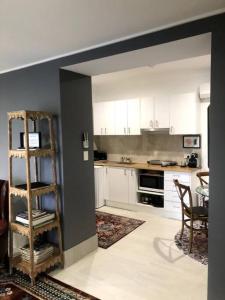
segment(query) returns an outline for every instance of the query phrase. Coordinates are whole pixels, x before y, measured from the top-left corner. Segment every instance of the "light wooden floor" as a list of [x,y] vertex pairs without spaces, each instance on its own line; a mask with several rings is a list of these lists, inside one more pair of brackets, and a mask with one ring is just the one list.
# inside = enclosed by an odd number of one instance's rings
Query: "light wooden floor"
[[155,215],[131,212],[123,210],[105,207],[101,210],[108,212],[135,218],[146,220],[146,222],[137,229],[106,250],[100,248],[73,265],[66,269],[61,271],[54,275],[56,278],[104,300],[179,300],[207,300],[207,267],[182,254],[175,245],[173,239],[180,227],[180,222],[163,218]]

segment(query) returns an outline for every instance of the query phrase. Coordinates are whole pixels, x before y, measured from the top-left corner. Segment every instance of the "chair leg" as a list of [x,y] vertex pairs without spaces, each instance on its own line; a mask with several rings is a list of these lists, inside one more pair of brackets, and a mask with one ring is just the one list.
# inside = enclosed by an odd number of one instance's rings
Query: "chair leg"
[[191,219],[190,224],[190,229],[189,244],[189,248],[188,252],[191,253],[192,249],[193,241],[193,222]]
[[207,222],[204,222],[204,226],[206,231],[206,237],[208,237],[208,229]]
[[182,216],[182,226],[180,235],[180,239],[182,239],[184,231],[184,216]]

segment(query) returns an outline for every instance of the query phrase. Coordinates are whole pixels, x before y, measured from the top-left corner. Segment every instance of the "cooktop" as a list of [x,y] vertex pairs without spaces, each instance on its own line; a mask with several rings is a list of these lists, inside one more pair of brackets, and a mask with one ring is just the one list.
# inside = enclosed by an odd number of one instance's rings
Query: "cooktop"
[[150,160],[146,162],[149,164],[154,165],[169,166],[176,166],[177,164],[177,162],[176,161],[164,160]]

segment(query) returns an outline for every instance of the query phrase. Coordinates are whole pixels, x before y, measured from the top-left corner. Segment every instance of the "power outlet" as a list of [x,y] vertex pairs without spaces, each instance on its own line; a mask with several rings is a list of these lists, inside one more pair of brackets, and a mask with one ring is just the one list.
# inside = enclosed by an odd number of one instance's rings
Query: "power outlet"
[[89,155],[88,151],[83,151],[83,161],[88,161],[89,159]]

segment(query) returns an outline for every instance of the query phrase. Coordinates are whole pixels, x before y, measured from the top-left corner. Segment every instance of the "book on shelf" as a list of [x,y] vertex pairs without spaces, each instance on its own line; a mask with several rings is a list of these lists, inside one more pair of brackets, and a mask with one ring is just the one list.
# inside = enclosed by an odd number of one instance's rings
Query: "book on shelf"
[[[54,247],[50,243],[46,243],[44,244],[35,244],[34,247],[33,255],[34,259],[34,263],[40,263],[50,257],[54,252]],[[19,249],[22,259],[26,261],[30,261],[30,249],[28,244],[20,248]]]
[[[35,228],[35,226],[43,224],[49,221],[51,221],[55,219],[55,213],[39,210],[32,210],[32,224]],[[18,222],[24,225],[29,225],[29,219],[28,212],[26,211],[21,213],[16,216],[16,222]]]
[[[48,183],[40,182],[31,182],[31,189],[40,188],[49,186],[49,185]],[[14,186],[19,189],[26,190],[27,190],[27,184],[21,184]]]

